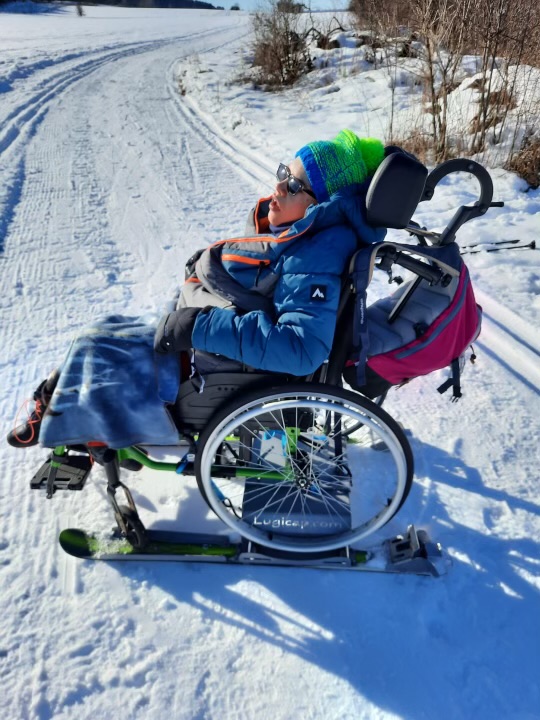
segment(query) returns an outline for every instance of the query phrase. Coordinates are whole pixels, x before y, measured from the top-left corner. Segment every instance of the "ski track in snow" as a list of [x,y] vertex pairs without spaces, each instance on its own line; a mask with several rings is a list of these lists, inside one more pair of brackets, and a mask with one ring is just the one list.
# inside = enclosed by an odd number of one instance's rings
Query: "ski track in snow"
[[484,326],[479,344],[485,350],[492,353],[511,375],[515,376],[536,393],[540,395],[540,343],[538,335],[531,326],[510,309],[502,305],[483,291],[475,289],[475,294],[479,303],[483,308]]
[[[2,323],[3,369],[9,368],[10,386],[25,392],[60,359],[72,334],[92,316],[116,309],[140,310],[142,296],[148,310],[158,310],[167,298],[163,277],[174,287],[181,281],[183,264],[198,237],[204,236],[204,213],[209,195],[205,180],[215,169],[215,161],[205,142],[202,147],[195,128],[190,132],[178,125],[178,112],[166,102],[173,94],[167,69],[183,53],[207,52],[246,33],[236,22],[229,28],[217,27],[179,39],[133,44],[114,52],[89,53],[52,77],[38,79],[41,64],[26,79],[35,81],[26,99],[10,111],[2,128],[0,161],[8,192],[2,199],[2,235],[6,240],[2,264],[5,294],[0,304]],[[145,686],[148,669],[164,663],[168,645],[140,653],[129,637],[136,631],[132,620],[123,618],[124,610],[131,618],[138,591],[130,592],[112,623],[96,620],[86,632],[86,640],[79,640],[77,627],[62,628],[62,604],[76,605],[85,589],[85,570],[60,557],[55,542],[44,542],[43,531],[52,540],[60,527],[57,507],[43,507],[43,498],[26,491],[28,485],[19,478],[32,476],[43,453],[34,450],[9,456],[3,466],[2,498],[18,506],[17,514],[2,508],[2,553],[11,557],[3,563],[4,579],[9,585],[13,620],[0,651],[0,660],[10,658],[4,678],[4,717],[69,717],[71,708],[101,694],[104,683],[111,692]],[[46,657],[55,652],[60,668],[66,664],[81,671],[97,651],[105,669],[109,652],[118,663],[105,680],[99,681],[95,673],[63,687],[55,685]],[[26,549],[12,538],[21,538],[37,551],[28,560],[26,580],[9,568]],[[1,416],[12,418],[21,392],[1,393]],[[152,118],[143,111],[149,86],[159,109]],[[119,651],[98,637],[103,624],[123,648]],[[115,84],[127,84],[125,106],[115,107]],[[149,700],[135,697],[127,714],[143,711]],[[245,216],[248,205],[236,210],[237,201],[228,199],[232,216]],[[105,511],[103,493],[92,500],[92,490],[88,501]],[[35,324],[37,332],[20,332],[25,323]],[[53,650],[66,633],[65,652]],[[43,641],[43,631],[51,622],[51,633]],[[140,57],[139,76],[131,63]],[[171,217],[168,227],[162,223],[161,216]],[[106,606],[95,614],[108,617]],[[168,269],[162,256],[169,249]],[[131,177],[132,167],[138,167],[138,177]],[[101,113],[108,123],[95,122]],[[225,218],[223,231],[232,232]],[[49,302],[42,293],[53,291]],[[118,150],[110,154],[107,142]],[[234,171],[227,162],[226,175]],[[172,247],[180,236],[180,248]]]
[[[477,292],[486,316],[481,342],[482,382],[477,368],[464,376],[466,396],[459,406],[441,405],[432,377],[406,387],[389,397],[388,409],[413,432],[417,479],[408,503],[382,534],[387,537],[412,521],[442,536],[454,555],[454,570],[442,580],[259,568],[85,564],[64,556],[55,540],[59,529],[72,524],[105,530],[112,524],[101,469],[94,470],[84,493],[56,497],[50,502],[28,490],[28,481],[43,459],[43,450],[3,451],[0,491],[0,656],[2,717],[28,719],[108,718],[121,707],[126,718],[212,719],[369,718],[533,720],[539,707],[538,506],[532,489],[537,483],[537,423],[528,409],[537,400],[539,343],[535,333],[514,313],[484,293]],[[233,44],[246,32],[247,22],[231,21],[184,37],[114,45],[29,64],[9,77],[14,98],[0,131],[1,208],[0,238],[5,238],[0,303],[1,373],[0,408],[7,432],[20,400],[62,356],[76,331],[107,312],[158,312],[182,280],[184,262],[195,248],[242,231],[241,223],[255,193],[268,188],[274,166],[219,128],[219,124],[192,99],[179,95],[176,74],[179,58]],[[128,479],[145,520],[177,524],[181,499],[182,520],[212,523],[193,483],[146,472]]]
[[[27,65],[23,72],[19,69],[8,78],[8,82],[24,79],[29,89],[28,96],[23,102],[16,105],[2,118],[2,128],[0,132],[0,157],[2,161],[2,169],[7,172],[7,180],[0,192],[0,252],[3,252],[3,241],[15,212],[25,176],[24,161],[24,152],[28,143],[47,114],[50,103],[56,100],[71,85],[80,81],[100,68],[118,60],[153,51],[181,42],[218,34],[219,30],[213,29],[171,39],[126,43],[121,49],[108,47],[68,55]],[[52,68],[56,70],[59,65],[67,67],[51,74],[43,72]],[[213,46],[205,51],[217,48]]]

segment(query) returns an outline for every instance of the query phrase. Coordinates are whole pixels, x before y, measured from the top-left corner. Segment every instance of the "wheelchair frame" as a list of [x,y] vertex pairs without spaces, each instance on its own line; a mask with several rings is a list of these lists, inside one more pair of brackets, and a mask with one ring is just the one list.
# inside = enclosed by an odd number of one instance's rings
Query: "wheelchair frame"
[[[298,378],[261,373],[217,373],[207,377],[203,394],[192,380],[182,383],[175,411],[182,438],[182,455],[176,463],[154,460],[142,446],[104,450],[99,459],[107,474],[107,493],[120,532],[135,549],[143,549],[149,539],[128,486],[121,480],[120,464],[130,460],[153,470],[195,475],[200,491],[211,508],[230,529],[250,541],[271,549],[291,553],[320,553],[354,545],[389,521],[405,502],[413,480],[413,454],[403,431],[385,410],[367,398],[341,387],[341,377],[349,345],[343,324],[355,290],[345,278],[337,319],[336,341],[327,362],[301,383]],[[491,203],[493,190],[490,176],[482,166],[470,160],[452,160],[436,168],[428,175],[424,166],[403,153],[388,156],[373,178],[367,197],[367,220],[374,225],[406,230],[423,244],[442,246],[453,242],[460,226],[501,203]],[[460,207],[442,234],[431,232],[410,221],[418,203],[432,198],[436,185],[447,175],[460,170],[473,174],[480,181],[480,199],[471,207]],[[372,484],[382,495],[382,507],[350,527],[355,510],[350,495],[362,481],[354,478],[343,446],[358,448],[363,441],[371,443],[368,452],[358,454],[361,458],[372,455],[377,444],[387,446],[386,470],[393,464],[396,477],[391,488],[376,478]],[[406,268],[418,276],[395,310],[397,316],[402,310],[422,278],[435,285],[443,280],[447,271],[434,260],[426,262],[398,249],[394,243],[381,243],[374,256],[379,268],[389,272],[394,264]],[[48,498],[63,487],[82,489],[89,468],[63,446],[54,449],[47,468],[34,480],[33,487],[46,487]],[[82,465],[72,478],[65,479],[66,468]],[[128,505],[118,503],[117,489],[123,490]],[[365,505],[366,484],[361,488],[359,506]],[[402,199],[389,210],[388,196]],[[250,521],[243,518],[248,505]],[[268,451],[261,449],[267,441]],[[92,448],[81,448],[91,454]]]

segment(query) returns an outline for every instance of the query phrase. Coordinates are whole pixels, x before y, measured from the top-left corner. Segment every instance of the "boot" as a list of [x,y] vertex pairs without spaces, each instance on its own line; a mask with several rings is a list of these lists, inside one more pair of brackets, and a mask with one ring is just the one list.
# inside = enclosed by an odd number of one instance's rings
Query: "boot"
[[7,436],[7,441],[12,447],[23,448],[34,446],[38,444],[39,440],[39,433],[42,420],[55,388],[58,381],[59,371],[55,370],[46,380],[42,381],[36,390],[33,395],[34,404],[34,408],[25,422],[14,428]]

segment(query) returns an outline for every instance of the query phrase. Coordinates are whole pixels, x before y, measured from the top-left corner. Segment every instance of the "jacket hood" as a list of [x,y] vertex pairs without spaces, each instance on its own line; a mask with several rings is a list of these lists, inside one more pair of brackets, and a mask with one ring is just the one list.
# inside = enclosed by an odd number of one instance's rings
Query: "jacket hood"
[[327,201],[310,207],[302,220],[295,223],[293,227],[297,228],[305,222],[313,223],[314,230],[318,231],[332,226],[345,225],[351,228],[357,237],[357,241],[366,244],[370,244],[382,241],[386,234],[386,229],[378,228],[368,225],[366,218],[365,197],[369,183],[349,186],[338,191]]

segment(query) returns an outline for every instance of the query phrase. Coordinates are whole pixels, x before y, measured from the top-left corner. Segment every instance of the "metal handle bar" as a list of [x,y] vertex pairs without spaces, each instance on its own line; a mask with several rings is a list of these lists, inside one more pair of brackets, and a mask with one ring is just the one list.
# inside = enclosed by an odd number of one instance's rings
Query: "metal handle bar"
[[409,270],[421,278],[425,279],[431,285],[435,285],[442,281],[444,287],[451,278],[446,279],[448,275],[442,269],[412,257],[404,252],[399,251],[393,247],[385,247],[383,251],[379,253],[380,262],[377,268],[388,271],[395,264],[399,265],[405,269]]
[[394,263],[404,268],[411,271],[420,277],[428,281],[430,285],[437,284],[442,280],[445,275],[443,271],[438,268],[431,266],[424,262],[411,257],[402,253],[398,253]]
[[464,158],[459,158],[444,162],[432,171],[427,177],[422,198],[420,202],[432,199],[436,187],[441,180],[448,175],[455,172],[468,172],[476,177],[480,185],[480,196],[473,206],[460,206],[435,244],[444,245],[454,242],[456,232],[462,225],[470,220],[485,214],[490,207],[501,207],[504,203],[492,203],[493,193],[493,183],[487,170],[480,164],[472,160]]
[[467,172],[473,175],[479,180],[481,192],[478,204],[482,206],[487,210],[492,200],[493,194],[493,186],[491,177],[486,169],[481,165],[475,161],[465,158],[457,158],[445,162],[438,166],[430,172],[426,180],[424,191],[421,201],[432,199],[435,188],[440,181],[449,174],[456,172]]

